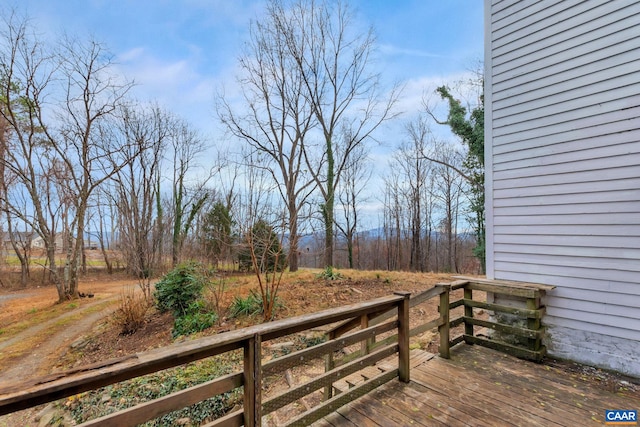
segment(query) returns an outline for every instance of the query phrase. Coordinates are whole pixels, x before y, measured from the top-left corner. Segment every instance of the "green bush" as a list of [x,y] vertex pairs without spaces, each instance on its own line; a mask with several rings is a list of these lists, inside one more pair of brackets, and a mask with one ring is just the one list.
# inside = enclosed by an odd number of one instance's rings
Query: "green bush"
[[327,266],[322,272],[316,275],[316,278],[327,280],[335,280],[342,279],[343,277],[344,276],[331,266]]
[[204,303],[201,301],[197,301],[189,305],[187,312],[181,316],[175,318],[172,334],[174,338],[181,335],[187,335],[202,331],[214,325],[218,319],[218,315],[214,312],[208,311],[204,308]]
[[[230,310],[231,317],[235,317],[244,315],[246,316],[250,316],[264,313],[264,307],[261,293],[253,288],[247,297],[243,298],[236,296],[233,301]],[[283,305],[279,297],[277,295],[275,298],[274,310],[283,307]],[[270,292],[267,290],[267,299],[270,299]]]
[[262,297],[255,290],[251,290],[250,294],[246,298],[242,298],[238,296],[235,296],[230,308],[230,313],[232,317],[235,317],[243,315],[248,316],[259,314],[263,312],[263,308]]
[[199,332],[212,326],[218,319],[217,313],[206,310],[201,299],[204,288],[207,282],[203,267],[197,263],[192,263],[181,264],[168,273],[158,282],[154,294],[157,306],[160,311],[171,311],[175,319],[172,333],[173,337]]
[[161,312],[171,311],[176,318],[183,316],[188,313],[189,306],[200,298],[206,281],[202,273],[202,266],[197,263],[192,262],[181,264],[177,266],[163,277],[156,285],[156,289],[154,293],[157,307]]

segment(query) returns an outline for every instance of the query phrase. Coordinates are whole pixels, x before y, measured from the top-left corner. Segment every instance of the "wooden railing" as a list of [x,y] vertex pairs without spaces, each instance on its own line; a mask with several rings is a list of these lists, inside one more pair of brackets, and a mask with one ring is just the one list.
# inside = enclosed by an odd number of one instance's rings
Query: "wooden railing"
[[[442,283],[411,298],[409,294],[400,292],[388,297],[259,325],[108,361],[39,379],[29,384],[20,384],[17,388],[0,390],[0,416],[9,413],[206,358],[242,349],[244,353],[244,370],[81,424],[85,426],[128,426],[142,423],[217,395],[242,388],[244,407],[212,422],[206,426],[256,426],[261,424],[262,417],[319,390],[324,390],[324,401],[289,421],[289,425],[307,425],[395,377],[404,382],[409,382],[409,338],[437,328],[440,337],[439,352],[441,357],[450,358],[450,347],[462,342],[482,345],[534,360],[540,360],[545,352],[541,340],[544,330],[539,322],[545,311],[540,299],[550,287],[537,285],[464,278],[452,283]],[[325,373],[265,401],[262,397],[263,379],[321,357],[325,357]],[[289,335],[336,323],[327,333],[328,340],[320,344],[265,362],[262,355],[263,343]],[[336,383],[368,366],[372,366],[397,354],[398,365],[390,368],[388,361],[380,365],[379,373],[346,390],[337,390]],[[409,313],[435,297],[439,297],[439,315],[433,319],[418,322],[410,329]],[[520,337],[516,345],[499,339],[479,336],[473,327],[483,328]],[[524,305],[517,306],[484,299],[474,300],[474,291],[520,299]],[[521,318],[523,326],[504,323],[496,312]],[[474,309],[484,309],[494,314],[489,320],[479,319],[474,315]],[[451,339],[452,329],[464,324],[464,332]],[[452,319],[452,311],[460,308],[464,312]],[[334,357],[337,352],[343,353],[342,357]]]
[[[367,354],[396,340],[409,347],[408,339],[448,323],[449,310],[440,310],[439,316],[427,321],[421,321],[415,326],[409,329],[409,335],[400,339],[395,335],[389,335],[378,341],[373,337],[362,343],[360,349],[336,361],[333,353],[328,353],[325,358],[325,371],[327,372],[337,368],[357,357]],[[397,315],[393,310],[385,313],[369,313],[342,323],[326,332],[329,339],[334,340],[357,328],[364,330],[381,323]],[[409,301],[409,309],[418,309],[420,305],[426,303],[436,297],[440,297],[440,302],[449,297],[449,284],[438,284],[433,287],[411,297]],[[325,399],[331,399],[339,390],[331,383],[325,387]]]
[[[542,342],[545,330],[540,321],[545,313],[545,308],[542,304],[542,298],[547,290],[553,290],[553,286],[528,283],[488,280],[473,278],[462,278],[462,280],[442,285],[442,290],[440,308],[441,314],[446,310],[445,319],[439,326],[440,340],[439,352],[441,357],[450,358],[450,347],[462,342],[469,344],[477,344],[501,351],[522,358],[537,361],[542,360],[546,353],[546,349]],[[477,318],[474,314],[474,309],[483,309],[491,314],[487,320]],[[451,339],[451,328],[464,324],[464,332]],[[463,290],[462,298],[450,302],[450,293],[459,289]],[[479,336],[473,327],[484,328],[491,331],[491,336]],[[474,300],[474,291],[483,291],[488,297],[481,300]],[[452,319],[450,311],[460,307],[464,312]],[[444,311],[442,307],[449,307]]]
[[[243,407],[206,425],[211,426],[259,426],[263,416],[324,387],[358,370],[396,354],[398,358],[398,368],[384,372],[364,385],[326,400],[290,421],[290,425],[305,425],[317,420],[358,396],[395,377],[404,382],[409,382],[409,293],[398,293],[391,296],[320,312],[259,325],[117,359],[39,379],[29,384],[20,384],[17,388],[0,390],[0,415],[6,414],[166,369],[240,349],[244,350],[244,366],[243,370],[119,412],[86,422],[82,426],[130,426],[139,424],[214,396],[243,387]],[[392,343],[388,341],[337,368],[327,370],[324,374],[266,401],[262,400],[262,386],[264,377],[327,355],[351,345],[375,341],[375,337],[396,330]],[[263,343],[289,335],[342,321],[365,326],[362,330],[349,334],[334,334],[332,339],[318,345],[263,363],[262,356]],[[388,313],[385,324],[378,320],[375,325],[364,325],[361,320],[379,318]]]

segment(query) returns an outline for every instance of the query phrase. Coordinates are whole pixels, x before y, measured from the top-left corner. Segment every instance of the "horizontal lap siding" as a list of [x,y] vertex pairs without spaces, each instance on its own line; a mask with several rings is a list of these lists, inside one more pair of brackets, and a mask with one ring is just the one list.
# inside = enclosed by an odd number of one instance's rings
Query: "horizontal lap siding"
[[[547,299],[547,322],[554,327],[576,328],[591,333],[640,342],[640,173],[640,2],[633,0],[603,2],[581,1],[504,1],[487,2],[489,33],[488,73],[490,145],[488,152],[488,196],[488,271],[493,278],[553,284],[558,287]],[[566,347],[579,347],[581,343],[569,343]]]

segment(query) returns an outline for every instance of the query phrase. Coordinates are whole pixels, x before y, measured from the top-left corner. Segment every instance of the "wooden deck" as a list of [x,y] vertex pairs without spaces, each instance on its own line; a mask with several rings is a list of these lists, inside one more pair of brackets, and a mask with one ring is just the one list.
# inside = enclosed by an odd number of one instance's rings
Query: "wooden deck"
[[574,374],[549,366],[522,360],[483,347],[461,344],[452,349],[449,360],[423,352],[412,351],[411,366],[411,382],[407,384],[394,380],[340,409],[312,425],[317,427],[340,426],[502,426],[579,426],[604,424],[605,409],[640,409],[640,402],[637,397],[607,391],[593,387],[593,382],[581,377],[585,374]]

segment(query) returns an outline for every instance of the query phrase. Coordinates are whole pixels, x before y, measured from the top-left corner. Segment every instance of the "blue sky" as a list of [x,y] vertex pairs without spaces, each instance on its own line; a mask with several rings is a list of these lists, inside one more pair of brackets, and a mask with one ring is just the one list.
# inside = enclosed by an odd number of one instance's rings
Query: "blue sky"
[[[215,91],[222,87],[233,89],[235,84],[236,62],[251,20],[259,20],[264,6],[264,1],[239,0],[22,0],[17,9],[26,11],[44,35],[65,31],[80,38],[90,35],[104,43],[114,55],[122,72],[137,83],[134,93],[140,100],[157,100],[218,141],[221,137],[213,109]],[[479,0],[354,0],[349,3],[357,12],[357,18],[363,26],[373,25],[379,44],[379,58],[377,65],[388,83],[398,80],[406,83],[406,89],[402,99],[405,112],[418,107],[423,91],[432,90],[435,85],[449,82],[457,78],[483,56],[483,2]]]

